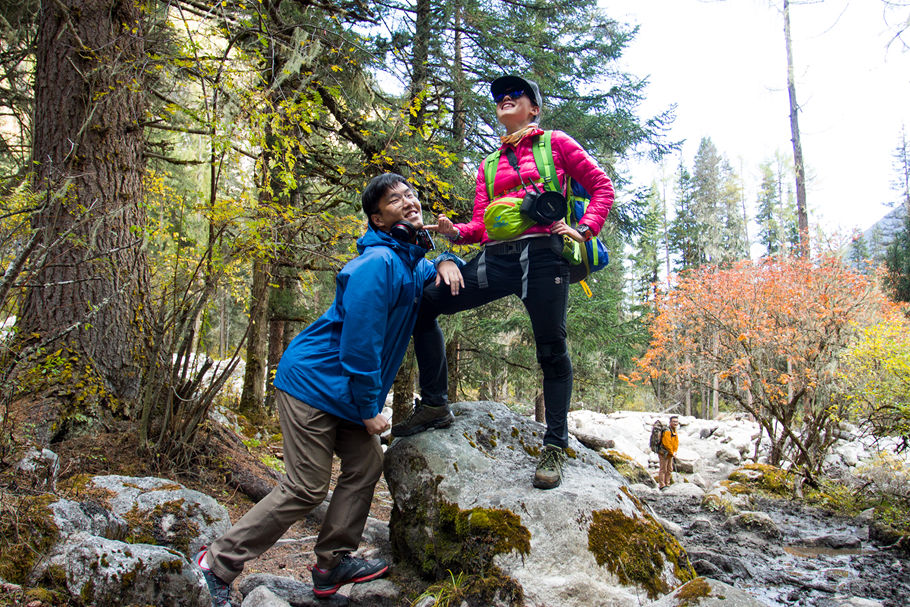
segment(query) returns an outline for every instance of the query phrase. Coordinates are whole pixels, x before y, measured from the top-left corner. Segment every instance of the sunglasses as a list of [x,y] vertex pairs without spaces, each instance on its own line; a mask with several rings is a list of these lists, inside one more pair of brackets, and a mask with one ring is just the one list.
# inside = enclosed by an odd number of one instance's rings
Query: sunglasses
[[515,100],[523,96],[532,97],[525,90],[521,89],[515,89],[513,90],[508,90],[504,92],[493,95],[494,102],[498,104],[503,101],[506,97],[508,97]]

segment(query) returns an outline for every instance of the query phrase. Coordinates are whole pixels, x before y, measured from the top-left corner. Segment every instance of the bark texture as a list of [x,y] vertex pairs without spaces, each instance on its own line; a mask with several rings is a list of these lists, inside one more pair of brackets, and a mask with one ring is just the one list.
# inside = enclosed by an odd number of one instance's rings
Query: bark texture
[[21,334],[64,342],[96,369],[114,395],[128,400],[138,396],[143,356],[148,268],[142,245],[141,227],[145,224],[142,202],[143,138],[139,124],[145,107],[142,86],[144,50],[139,7],[131,0],[49,0],[41,3],[36,69],[36,96],[33,155],[36,187],[51,197],[51,204],[34,219],[34,228],[43,234],[37,254],[47,259],[32,278],[20,316]]

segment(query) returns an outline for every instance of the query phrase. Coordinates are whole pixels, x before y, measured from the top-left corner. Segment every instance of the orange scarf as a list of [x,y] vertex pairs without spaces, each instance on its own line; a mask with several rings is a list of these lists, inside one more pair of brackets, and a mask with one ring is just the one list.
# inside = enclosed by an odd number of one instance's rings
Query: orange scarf
[[513,133],[501,136],[500,138],[503,145],[514,145],[521,141],[525,136],[537,132],[539,128],[537,123],[531,123],[520,130]]

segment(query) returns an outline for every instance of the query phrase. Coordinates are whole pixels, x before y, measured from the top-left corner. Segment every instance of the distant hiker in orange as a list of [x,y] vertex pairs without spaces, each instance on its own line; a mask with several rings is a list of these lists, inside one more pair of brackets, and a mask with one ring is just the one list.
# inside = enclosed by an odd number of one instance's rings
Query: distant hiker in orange
[[659,453],[659,469],[658,480],[659,488],[662,489],[670,485],[672,481],[673,462],[679,445],[679,438],[677,432],[678,424],[678,416],[671,416],[669,420],[669,427],[663,431],[661,439],[661,447]]

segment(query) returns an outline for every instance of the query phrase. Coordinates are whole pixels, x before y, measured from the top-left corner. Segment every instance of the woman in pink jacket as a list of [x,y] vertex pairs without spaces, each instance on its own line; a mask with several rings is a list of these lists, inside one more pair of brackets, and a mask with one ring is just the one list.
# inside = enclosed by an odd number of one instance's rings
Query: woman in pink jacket
[[526,193],[544,189],[531,147],[545,132],[538,127],[542,101],[537,83],[517,76],[503,76],[493,81],[491,89],[498,120],[505,128],[491,198],[483,166],[478,171],[472,221],[457,224],[440,214],[435,230],[458,244],[482,243],[482,251],[462,268],[463,284],[425,287],[414,335],[415,350],[419,369],[421,399],[407,420],[392,427],[393,436],[407,436],[432,428],[447,427],[455,420],[447,404],[447,368],[444,339],[436,319],[440,315],[464,311],[513,294],[521,299],[528,312],[534,333],[538,361],[544,374],[543,388],[547,427],[533,482],[535,487],[547,489],[560,485],[568,438],[567,418],[571,397],[573,374],[566,344],[566,318],[569,282],[569,264],[562,255],[564,235],[581,243],[599,234],[614,199],[612,183],[593,159],[574,139],[559,130],[551,133],[551,146],[558,180],[564,190],[567,176],[579,182],[592,196],[586,212],[575,229],[561,219],[549,224],[534,224],[518,234],[496,240],[490,238],[488,206],[504,198],[522,199]]

